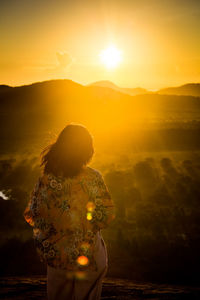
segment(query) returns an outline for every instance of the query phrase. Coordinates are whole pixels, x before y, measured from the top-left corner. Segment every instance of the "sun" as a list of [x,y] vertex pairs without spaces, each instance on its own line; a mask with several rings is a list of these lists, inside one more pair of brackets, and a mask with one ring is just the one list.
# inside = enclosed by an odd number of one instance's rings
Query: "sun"
[[117,67],[121,61],[122,59],[122,55],[120,50],[119,50],[114,46],[109,46],[108,48],[101,51],[100,56],[101,62],[109,69],[113,69]]

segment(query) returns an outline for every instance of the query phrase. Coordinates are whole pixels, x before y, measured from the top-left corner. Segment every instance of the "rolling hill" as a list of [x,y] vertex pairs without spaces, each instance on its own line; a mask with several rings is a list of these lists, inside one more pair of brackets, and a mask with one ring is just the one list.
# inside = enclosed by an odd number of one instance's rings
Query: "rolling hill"
[[101,87],[110,88],[117,91],[133,96],[137,95],[151,93],[145,89],[139,87],[137,88],[123,88],[119,87],[115,84],[110,81],[99,81],[91,84],[88,86],[97,86]]
[[[0,86],[0,109],[1,113],[0,124],[1,124],[0,135],[1,143],[3,151],[8,151],[25,140],[28,145],[28,140],[33,141],[33,138],[44,141],[44,137],[49,133],[55,134],[69,122],[76,122],[81,123],[88,127],[96,136],[100,135],[110,143],[114,138],[118,139],[116,143],[123,145],[124,139],[130,136],[137,144],[141,142],[144,147],[156,148],[159,144],[163,147],[168,143],[168,147],[175,147],[177,140],[181,138],[181,147],[186,144],[192,147],[199,147],[199,143],[195,142],[198,131],[185,133],[175,132],[169,132],[169,128],[188,128],[188,126],[199,130],[200,112],[200,98],[192,96],[164,95],[158,94],[148,94],[132,96],[121,92],[109,87],[101,87],[96,85],[84,86],[69,80],[51,80],[18,87]],[[155,133],[155,129],[160,131],[167,128],[168,132]],[[169,135],[173,138],[167,143]],[[159,143],[157,138],[163,137]],[[154,146],[151,146],[154,140]]]
[[158,91],[159,94],[172,95],[188,95],[196,97],[200,97],[200,83],[189,83],[191,84],[186,84],[179,87],[171,87],[162,89]]

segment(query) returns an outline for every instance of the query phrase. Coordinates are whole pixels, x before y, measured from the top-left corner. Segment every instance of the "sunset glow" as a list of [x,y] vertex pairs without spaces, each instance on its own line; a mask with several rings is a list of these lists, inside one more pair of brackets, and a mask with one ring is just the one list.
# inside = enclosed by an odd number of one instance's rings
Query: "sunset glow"
[[70,2],[59,0],[50,4],[47,0],[37,2],[21,0],[22,1],[3,1],[0,5],[1,34],[0,83],[14,86],[54,79],[69,79],[82,84],[89,84],[96,81],[109,80],[121,87],[139,87],[154,90],[168,86],[176,86],[190,82],[199,82],[200,78],[199,72],[200,64],[199,56],[200,50],[199,34],[200,20],[197,14],[200,7],[200,1],[184,1],[180,6],[177,1],[120,1],[85,1]]

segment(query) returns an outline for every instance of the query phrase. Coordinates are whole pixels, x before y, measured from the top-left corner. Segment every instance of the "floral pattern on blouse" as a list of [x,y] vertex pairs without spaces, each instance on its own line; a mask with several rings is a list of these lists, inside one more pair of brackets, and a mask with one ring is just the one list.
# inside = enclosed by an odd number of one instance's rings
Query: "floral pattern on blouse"
[[101,229],[106,227],[111,222],[115,215],[114,210],[114,205],[107,187],[100,172],[90,167],[85,167],[78,175],[73,178],[65,178],[51,174],[43,174],[38,180],[33,190],[29,201],[24,213],[25,220],[33,227],[33,235],[35,242],[37,251],[41,260],[45,262],[52,267],[76,271],[89,269],[96,270],[96,263],[94,257],[94,252],[96,232]]

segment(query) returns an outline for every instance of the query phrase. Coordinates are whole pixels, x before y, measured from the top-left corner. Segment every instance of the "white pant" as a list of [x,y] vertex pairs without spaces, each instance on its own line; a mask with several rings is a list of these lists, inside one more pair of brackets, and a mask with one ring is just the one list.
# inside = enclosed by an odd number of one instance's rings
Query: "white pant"
[[107,249],[104,241],[102,237],[100,232],[97,232],[95,248],[94,256],[97,264],[97,271],[87,271],[87,279],[71,279],[67,278],[65,270],[57,269],[47,266],[47,290],[48,300],[98,300],[101,298],[102,284],[102,280],[105,276],[107,272],[108,264]]

